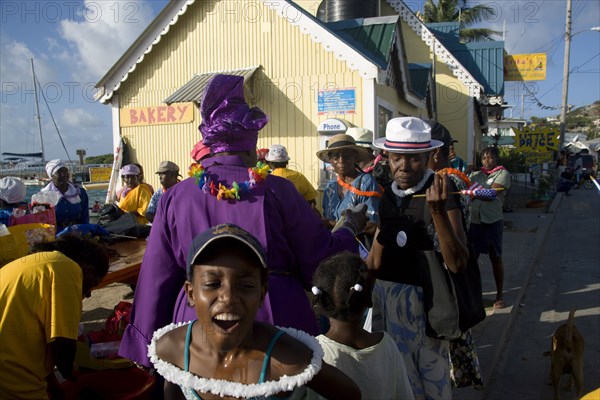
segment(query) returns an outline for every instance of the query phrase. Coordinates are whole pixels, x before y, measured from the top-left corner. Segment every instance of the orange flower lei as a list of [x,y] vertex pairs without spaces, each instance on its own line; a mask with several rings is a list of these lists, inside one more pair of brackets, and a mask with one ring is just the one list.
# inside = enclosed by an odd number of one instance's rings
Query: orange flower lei
[[228,188],[221,183],[213,181],[209,181],[207,176],[206,171],[202,165],[198,163],[191,164],[187,175],[195,178],[197,184],[201,190],[217,197],[218,200],[227,199],[236,200],[240,200],[240,195],[247,193],[257,184],[264,181],[269,172],[269,165],[261,162],[258,162],[255,168],[248,168],[249,180],[245,181],[241,183],[233,182],[231,188]]
[[[379,198],[382,197],[382,193],[375,191],[363,191],[347,183],[338,176],[337,179],[337,183],[341,186],[345,188],[347,190],[357,195],[368,197],[375,197]],[[379,185],[378,186],[383,193],[383,188]]]
[[438,171],[437,174],[450,174],[458,176],[458,177],[466,183],[467,187],[470,187],[471,185],[470,179],[462,172],[460,170],[452,168],[445,168],[443,169]]

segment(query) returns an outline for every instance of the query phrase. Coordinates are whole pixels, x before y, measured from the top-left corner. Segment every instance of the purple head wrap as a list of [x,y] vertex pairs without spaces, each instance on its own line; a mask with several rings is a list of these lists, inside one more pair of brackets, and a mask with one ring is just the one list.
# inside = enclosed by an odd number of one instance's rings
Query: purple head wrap
[[248,151],[255,151],[259,131],[268,123],[268,118],[261,109],[256,107],[250,108],[244,98],[243,89],[244,77],[228,75],[217,75],[207,84],[200,107],[202,122],[199,128],[203,137],[203,143],[211,149],[212,154],[223,152]]

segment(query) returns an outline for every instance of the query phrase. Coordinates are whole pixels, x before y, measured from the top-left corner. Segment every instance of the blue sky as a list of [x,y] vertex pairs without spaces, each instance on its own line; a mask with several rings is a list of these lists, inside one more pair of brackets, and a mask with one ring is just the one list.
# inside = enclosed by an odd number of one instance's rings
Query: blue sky
[[[1,0],[0,5],[0,151],[31,152],[40,151],[30,60],[34,58],[35,70],[50,108],[50,113],[40,94],[40,111],[46,159],[67,157],[54,126],[53,117],[65,143],[70,157],[75,159],[75,149],[85,149],[88,155],[112,153],[111,115],[110,107],[93,101],[95,83],[99,80],[166,4],[165,0],[117,0],[57,1],[28,0],[24,1]],[[511,54],[546,52],[548,59],[547,81],[528,82],[525,89],[522,83],[506,82],[505,100],[514,106],[512,117],[531,116],[557,116],[561,111],[541,109],[538,104],[548,107],[559,107],[561,103],[566,2],[562,0],[518,0],[485,2],[497,10],[497,15],[481,24],[505,32],[505,48]],[[571,48],[571,71],[568,103],[577,107],[600,99],[600,32],[589,31],[591,27],[600,26],[600,3],[596,0],[573,0],[573,36]],[[406,0],[406,4],[415,11],[422,8],[423,0]],[[527,94],[523,107],[521,107],[521,94]]]

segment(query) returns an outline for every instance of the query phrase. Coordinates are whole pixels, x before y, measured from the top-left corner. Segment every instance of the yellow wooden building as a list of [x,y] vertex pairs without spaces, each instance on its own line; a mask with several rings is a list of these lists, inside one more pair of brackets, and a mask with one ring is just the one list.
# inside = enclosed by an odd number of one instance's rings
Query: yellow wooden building
[[335,130],[316,131],[327,120],[368,128],[381,135],[388,119],[401,115],[411,115],[427,118],[431,117],[431,106],[428,102],[428,75],[412,71],[406,59],[403,31],[398,15],[326,24],[295,3],[284,1],[171,1],[98,83],[98,100],[111,106],[113,111],[113,139],[116,147],[122,136],[127,141],[130,157],[144,166],[146,180],[155,186],[159,183],[153,172],[161,160],[175,161],[185,173],[191,161],[190,150],[201,137],[197,128],[200,123],[199,104],[204,86],[214,73],[230,73],[245,76],[247,102],[263,109],[271,119],[259,136],[259,148],[278,142],[288,148],[292,167],[303,173],[317,187],[322,167],[315,154]]

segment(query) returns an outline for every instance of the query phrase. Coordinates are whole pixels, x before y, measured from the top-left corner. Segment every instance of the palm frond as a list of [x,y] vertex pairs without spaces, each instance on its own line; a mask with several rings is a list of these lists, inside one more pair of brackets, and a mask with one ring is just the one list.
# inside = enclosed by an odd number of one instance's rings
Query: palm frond
[[493,40],[493,36],[501,35],[501,32],[489,29],[483,28],[465,28],[460,30],[460,37],[461,41],[466,42],[473,42],[486,41]]
[[485,28],[466,28],[470,25],[484,20],[496,16],[496,8],[483,4],[477,4],[470,8],[467,0],[426,0],[424,4],[422,19],[424,23],[456,22],[460,22],[460,41],[467,42],[493,40],[493,36],[501,35],[501,32]]
[[442,22],[453,21],[457,21],[458,14],[457,9],[458,4],[458,0],[438,0],[437,4],[432,0],[426,0],[424,7],[424,21],[427,23]]
[[467,25],[487,20],[496,16],[496,9],[492,7],[482,4],[480,4],[470,8],[462,8],[460,16],[460,22]]

